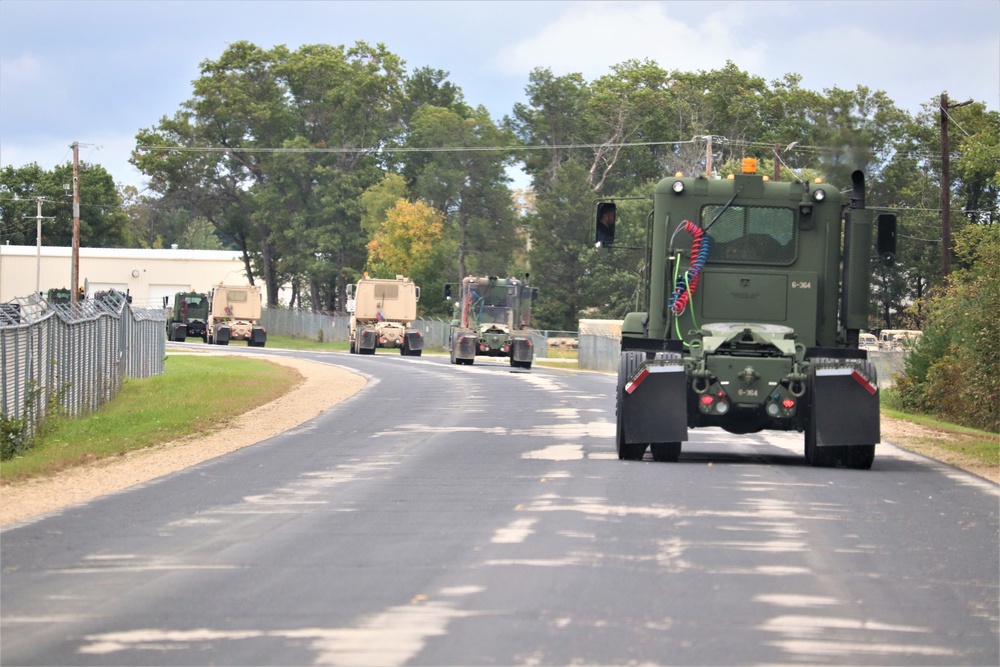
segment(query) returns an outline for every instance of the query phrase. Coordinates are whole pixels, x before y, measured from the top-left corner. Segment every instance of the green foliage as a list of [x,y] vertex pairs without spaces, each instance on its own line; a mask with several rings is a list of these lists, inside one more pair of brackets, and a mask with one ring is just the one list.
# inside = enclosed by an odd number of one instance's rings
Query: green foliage
[[[36,162],[18,168],[7,166],[0,170],[0,242],[22,245],[34,245],[36,241],[36,198],[43,197],[42,216],[51,217],[42,221],[42,245],[72,246],[73,214],[72,189],[68,194],[64,186],[72,183],[73,163],[61,165],[50,171],[42,169]],[[101,165],[81,163],[79,168],[80,226],[80,245],[87,247],[119,247],[131,245],[132,240],[128,219],[123,209],[122,198],[110,174]]]
[[906,359],[906,377],[900,381],[899,390],[904,409],[936,415],[955,423],[1000,433],[1000,335],[1000,275],[995,268],[1000,265],[1000,225],[970,225],[956,235],[956,253],[960,266],[948,279],[943,289],[929,300],[923,338],[918,347]]

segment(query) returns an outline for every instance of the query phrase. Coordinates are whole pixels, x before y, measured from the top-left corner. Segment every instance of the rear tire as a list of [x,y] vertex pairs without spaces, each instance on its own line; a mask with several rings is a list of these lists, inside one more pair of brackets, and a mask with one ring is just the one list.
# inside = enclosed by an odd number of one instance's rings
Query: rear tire
[[845,462],[848,468],[862,470],[870,470],[873,464],[875,453],[875,444],[870,445],[859,445],[847,447],[847,454]]
[[624,390],[626,382],[645,360],[644,354],[640,352],[626,351],[621,354],[619,368],[616,401],[616,447],[619,459],[640,461],[644,456],[649,443],[626,443],[624,433]]
[[678,462],[682,447],[682,442],[673,442],[671,443],[652,443],[650,447],[652,455],[654,461],[661,462]]
[[805,456],[810,465],[814,467],[825,467],[827,468],[836,466],[838,455],[838,447],[831,446],[823,447],[818,447],[814,423],[811,419],[805,430]]

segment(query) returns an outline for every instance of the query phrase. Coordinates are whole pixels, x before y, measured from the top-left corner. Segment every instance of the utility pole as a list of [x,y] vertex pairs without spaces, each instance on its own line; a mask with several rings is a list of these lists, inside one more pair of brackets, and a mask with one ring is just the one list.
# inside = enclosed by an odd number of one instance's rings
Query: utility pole
[[710,179],[712,171],[712,142],[713,138],[712,135],[707,135],[705,138],[707,139],[706,152],[706,177]]
[[36,294],[40,296],[40,268],[41,246],[41,223],[42,219],[53,219],[53,216],[42,216],[41,211],[42,205],[45,200],[44,197],[36,197],[37,212],[35,217],[36,221]]
[[774,154],[775,156],[773,174],[773,179],[776,183],[780,181],[780,165],[781,161],[780,156],[781,152],[780,148],[780,144],[775,143],[774,148]]
[[74,305],[78,300],[79,273],[80,210],[79,197],[79,142],[74,141],[72,145],[73,153],[73,219],[72,252],[71,301]]
[[942,92],[940,99],[941,144],[942,156],[941,209],[942,235],[942,272],[944,276],[949,276],[951,269],[951,254],[952,250],[950,216],[950,190],[951,186],[948,120],[949,120],[948,109],[964,106],[972,103],[972,99],[962,103],[949,104],[947,92]]

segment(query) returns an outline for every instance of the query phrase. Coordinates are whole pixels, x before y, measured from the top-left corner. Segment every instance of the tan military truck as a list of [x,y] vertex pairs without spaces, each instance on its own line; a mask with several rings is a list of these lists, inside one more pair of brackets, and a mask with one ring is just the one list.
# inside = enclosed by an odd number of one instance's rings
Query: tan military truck
[[249,346],[264,347],[266,342],[266,329],[257,322],[261,316],[261,293],[259,287],[250,285],[235,286],[220,284],[213,288],[210,298],[210,308],[206,327],[209,344],[228,345],[230,340],[246,340]]
[[347,286],[348,306],[347,310],[351,313],[349,338],[350,352],[354,354],[374,354],[377,348],[398,348],[401,355],[420,356],[424,345],[423,334],[411,325],[415,319],[420,290],[409,277],[397,275],[395,279],[376,279],[364,277],[355,284]]

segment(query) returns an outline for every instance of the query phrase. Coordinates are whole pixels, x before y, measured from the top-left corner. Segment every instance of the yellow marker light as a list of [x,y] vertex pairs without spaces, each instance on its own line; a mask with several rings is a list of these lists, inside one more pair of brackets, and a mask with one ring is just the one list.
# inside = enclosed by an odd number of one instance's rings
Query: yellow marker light
[[823,178],[817,177],[814,179],[814,183],[817,184],[822,184],[823,180],[821,179]]
[[735,175],[730,173],[727,177],[727,180],[735,180]]
[[679,171],[678,170],[675,174],[676,179],[677,178],[679,178],[683,177],[683,172]]
[[755,174],[757,170],[757,160],[754,158],[743,158],[742,163],[742,173],[747,174]]

